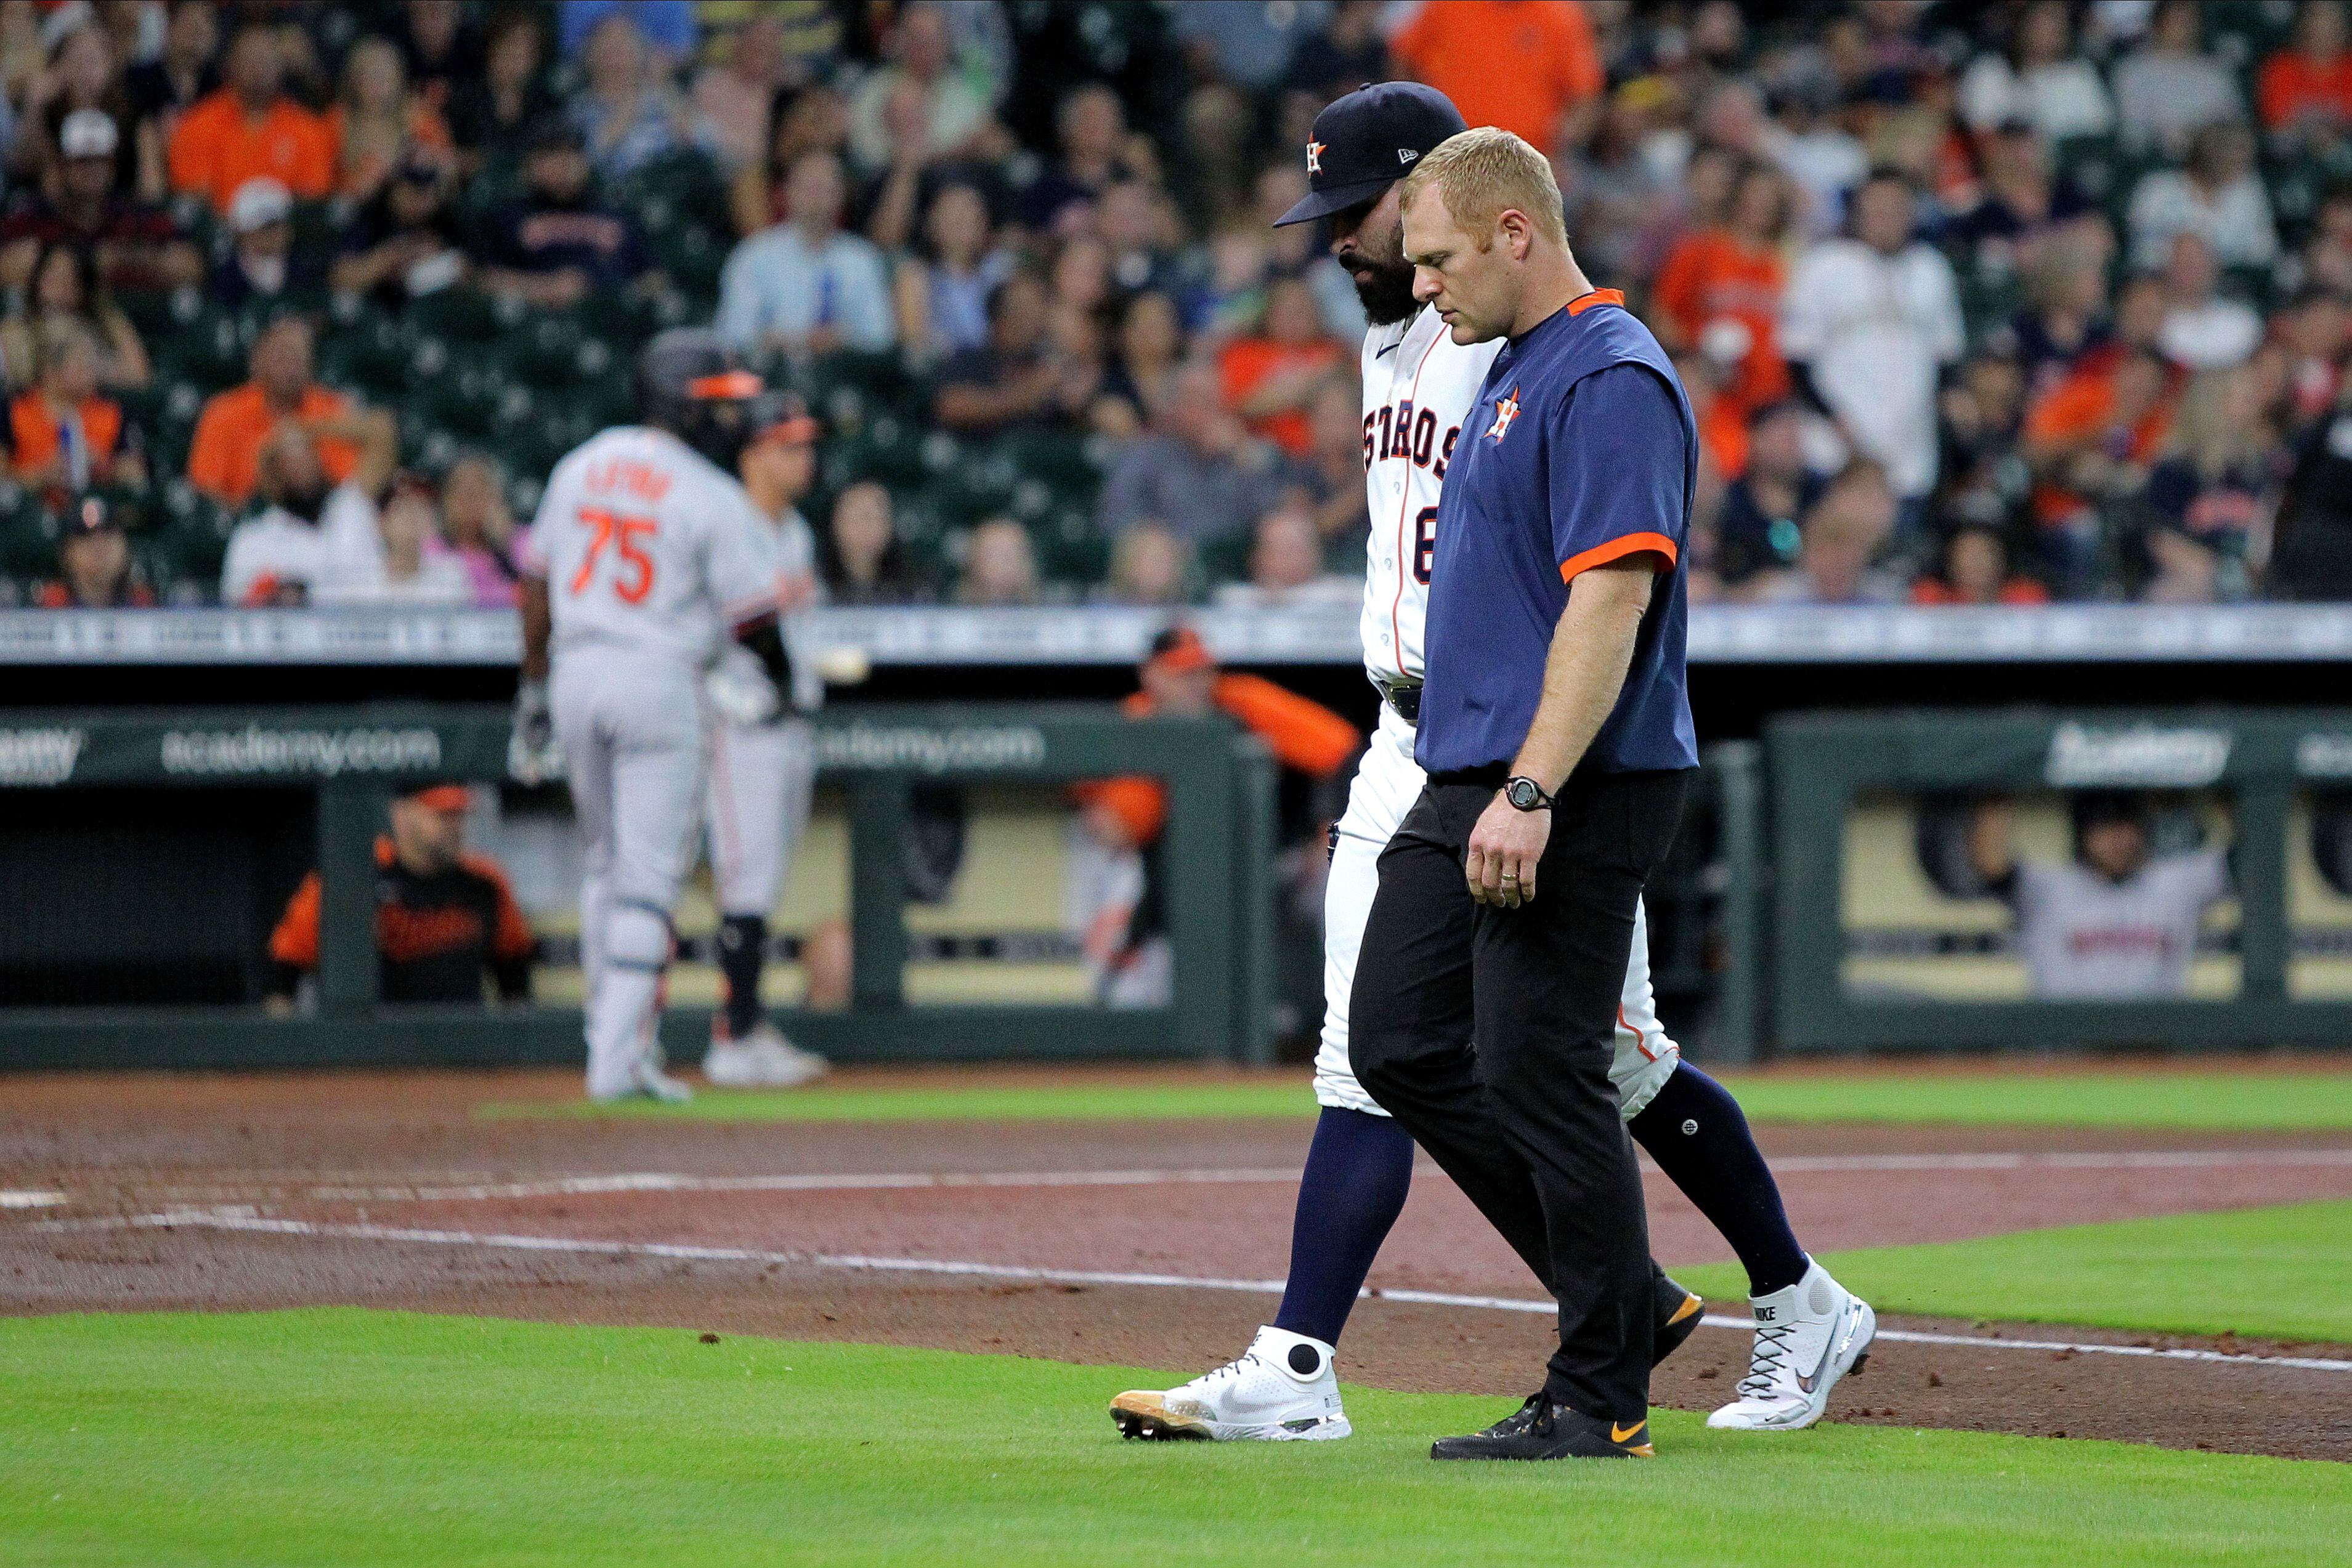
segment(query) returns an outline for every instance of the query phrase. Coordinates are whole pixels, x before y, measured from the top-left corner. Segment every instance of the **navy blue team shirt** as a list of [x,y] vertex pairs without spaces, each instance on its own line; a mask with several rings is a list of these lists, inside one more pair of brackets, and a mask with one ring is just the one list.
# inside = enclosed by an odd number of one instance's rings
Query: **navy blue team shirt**
[[1582,570],[1643,551],[1663,563],[1618,702],[1579,766],[1606,771],[1690,768],[1697,762],[1685,682],[1686,598],[1683,563],[1697,459],[1697,433],[1684,392],[1664,351],[1613,289],[1587,294],[1506,345],[1494,361],[1466,422],[1441,493],[1429,600],[1416,761],[1433,775],[1509,764],[1524,742],[1539,702],[1546,660],[1573,578]]

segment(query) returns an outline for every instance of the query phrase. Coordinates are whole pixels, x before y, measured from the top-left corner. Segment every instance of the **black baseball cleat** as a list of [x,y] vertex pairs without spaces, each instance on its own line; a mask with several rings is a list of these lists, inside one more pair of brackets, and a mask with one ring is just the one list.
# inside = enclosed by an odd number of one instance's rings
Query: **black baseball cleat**
[[1659,1270],[1654,1281],[1654,1368],[1680,1348],[1700,1324],[1704,1312],[1704,1300]]
[[1479,1433],[1435,1441],[1430,1454],[1436,1460],[1535,1460],[1654,1457],[1645,1417],[1626,1427],[1609,1419],[1584,1415],[1539,1394],[1529,1397],[1515,1414]]

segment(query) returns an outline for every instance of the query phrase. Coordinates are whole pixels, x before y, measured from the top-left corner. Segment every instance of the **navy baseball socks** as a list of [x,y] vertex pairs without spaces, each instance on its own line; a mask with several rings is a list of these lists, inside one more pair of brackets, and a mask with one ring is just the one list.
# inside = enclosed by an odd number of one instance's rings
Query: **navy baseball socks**
[[1381,1243],[1400,1215],[1410,1189],[1415,1149],[1411,1134],[1391,1118],[1349,1109],[1322,1108],[1302,1173],[1295,1217],[1289,1270],[1275,1327],[1331,1345],[1339,1340]]
[[1628,1125],[1633,1138],[1676,1186],[1731,1245],[1749,1276],[1751,1295],[1766,1295],[1797,1284],[1805,1275],[1810,1262],[1790,1228],[1777,1185],[1737,1101],[1721,1085],[1685,1061]]

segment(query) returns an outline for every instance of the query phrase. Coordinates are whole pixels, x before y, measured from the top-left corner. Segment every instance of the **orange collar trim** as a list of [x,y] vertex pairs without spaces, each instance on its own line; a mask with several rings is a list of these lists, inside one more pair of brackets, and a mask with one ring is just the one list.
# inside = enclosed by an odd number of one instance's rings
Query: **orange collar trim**
[[1566,308],[1568,314],[1572,318],[1597,305],[1608,304],[1622,308],[1626,299],[1622,290],[1614,288],[1599,288],[1587,293],[1570,302]]

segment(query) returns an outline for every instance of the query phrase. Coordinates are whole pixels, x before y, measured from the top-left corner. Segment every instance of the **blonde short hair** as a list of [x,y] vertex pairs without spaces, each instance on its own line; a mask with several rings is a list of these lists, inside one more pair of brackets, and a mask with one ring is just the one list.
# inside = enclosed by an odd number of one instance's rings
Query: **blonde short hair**
[[1565,246],[1567,240],[1562,197],[1552,166],[1544,154],[1518,135],[1489,125],[1456,133],[1423,157],[1403,182],[1400,203],[1409,207],[1426,188],[1437,187],[1454,223],[1474,235],[1486,233],[1505,210],[1517,209],[1527,214],[1540,233]]

